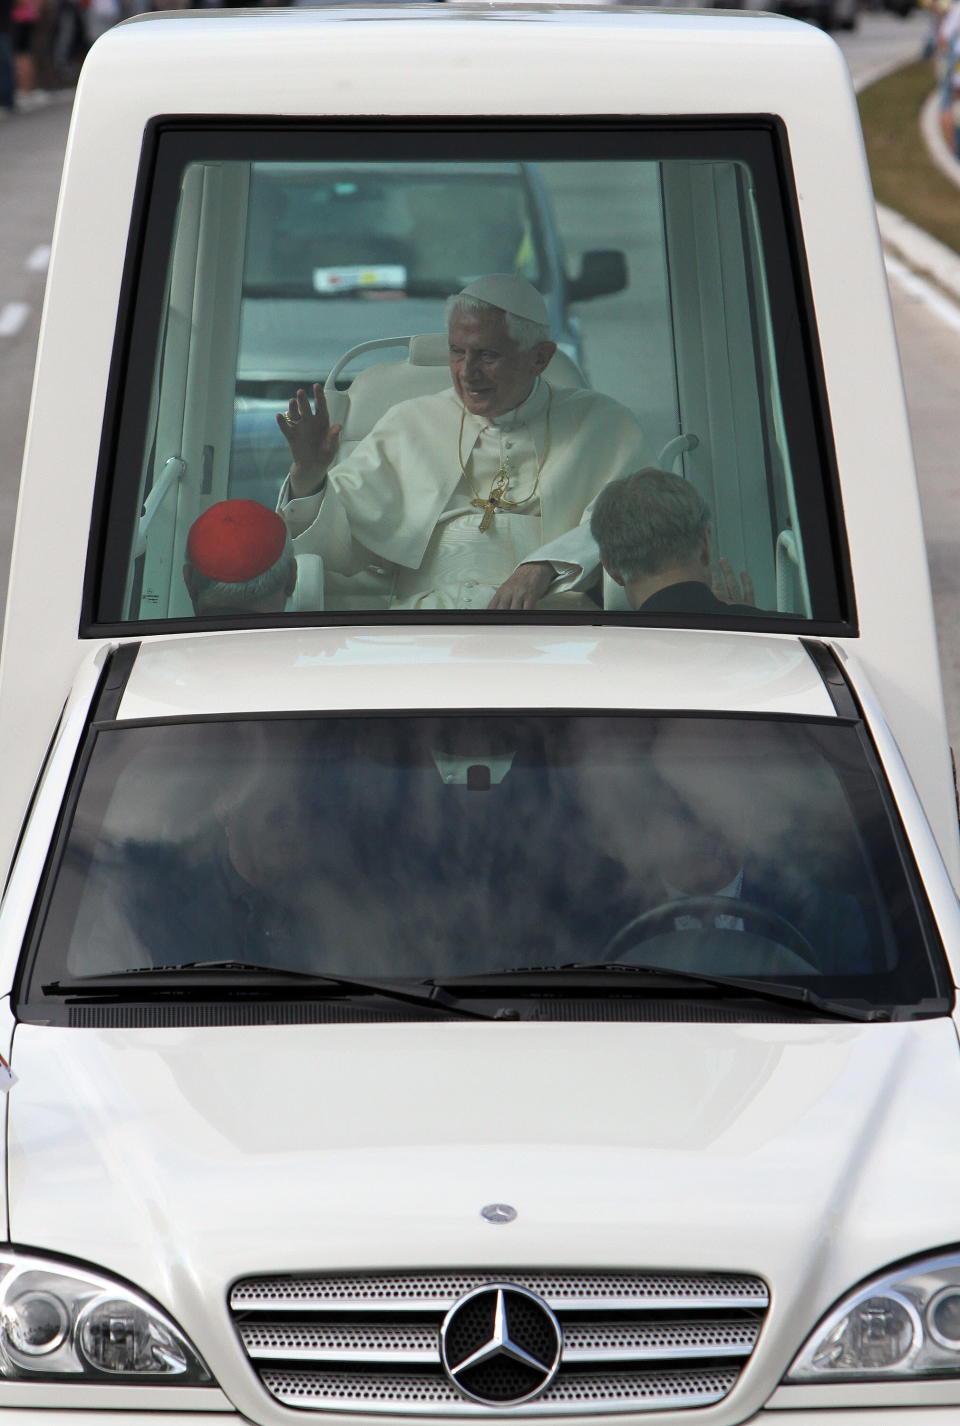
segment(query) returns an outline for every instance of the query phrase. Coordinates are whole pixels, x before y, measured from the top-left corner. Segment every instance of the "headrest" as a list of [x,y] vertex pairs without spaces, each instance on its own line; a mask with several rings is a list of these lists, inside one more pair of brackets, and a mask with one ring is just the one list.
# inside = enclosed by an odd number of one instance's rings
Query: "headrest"
[[408,360],[413,366],[447,366],[449,357],[449,339],[446,333],[411,336],[409,343]]

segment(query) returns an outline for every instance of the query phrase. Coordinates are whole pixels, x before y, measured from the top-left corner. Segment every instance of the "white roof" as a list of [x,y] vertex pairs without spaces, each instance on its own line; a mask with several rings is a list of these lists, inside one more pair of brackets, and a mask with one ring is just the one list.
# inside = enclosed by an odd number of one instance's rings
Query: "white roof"
[[[803,115],[811,88],[817,88],[819,107],[843,104],[851,88],[846,66],[837,46],[813,26],[781,17],[745,12],[499,4],[414,4],[171,11],[141,16],[115,27],[97,42],[86,61],[78,90],[79,113],[105,101],[131,124],[131,151],[137,152],[145,121],[158,114],[357,114],[690,113],[744,112]],[[531,46],[541,59],[531,70]]]
[[269,630],[159,638],[142,644],[119,708],[119,720],[296,710],[573,709],[712,711],[834,716],[833,705],[814,664],[796,637],[682,630],[564,627],[519,628],[450,626],[426,631],[346,628]]

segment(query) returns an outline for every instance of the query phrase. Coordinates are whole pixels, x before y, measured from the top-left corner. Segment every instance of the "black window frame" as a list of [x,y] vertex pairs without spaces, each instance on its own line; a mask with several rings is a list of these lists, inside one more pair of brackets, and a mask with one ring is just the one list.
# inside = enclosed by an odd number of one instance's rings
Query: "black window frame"
[[[744,114],[697,117],[501,117],[296,121],[267,117],[164,116],[153,120],[145,132],[130,230],[93,503],[79,627],[82,638],[281,626],[383,625],[541,623],[733,629],[847,637],[858,635],[857,613],[830,416],[786,128],[778,116]],[[752,170],[770,302],[773,340],[792,467],[797,472],[820,471],[819,482],[795,477],[795,491],[814,616],[808,619],[773,613],[701,615],[606,610],[505,612],[484,611],[350,610],[277,615],[205,616],[150,620],[119,620],[111,612],[122,607],[130,547],[138,515],[137,484],[121,487],[113,472],[141,469],[166,277],[182,175],[188,163],[209,160],[296,161],[517,160],[525,161],[690,159],[742,161]],[[109,539],[108,530],[124,532],[122,541]]]

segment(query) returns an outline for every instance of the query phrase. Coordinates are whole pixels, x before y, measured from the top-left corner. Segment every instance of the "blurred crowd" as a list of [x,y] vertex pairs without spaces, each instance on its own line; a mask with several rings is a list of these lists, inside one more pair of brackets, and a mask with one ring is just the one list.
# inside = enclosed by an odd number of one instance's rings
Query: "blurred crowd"
[[73,83],[96,24],[95,10],[102,0],[0,0],[0,109],[10,111],[39,92],[60,88]]
[[926,7],[930,10],[931,25],[927,46],[927,57],[933,63],[940,99],[940,118],[943,134],[951,153],[960,159],[960,0],[926,0]]
[[[224,0],[0,0],[0,115],[11,112],[18,107],[27,107],[44,93],[74,85],[84,54],[98,36],[122,19],[145,11],[205,6],[220,8]],[[289,0],[261,0],[261,3],[289,3]],[[246,5],[257,4],[259,0],[243,0]]]

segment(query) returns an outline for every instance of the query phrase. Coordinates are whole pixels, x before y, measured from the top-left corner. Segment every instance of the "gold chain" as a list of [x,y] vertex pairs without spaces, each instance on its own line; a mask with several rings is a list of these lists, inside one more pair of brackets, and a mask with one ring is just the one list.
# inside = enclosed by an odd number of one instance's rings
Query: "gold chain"
[[547,383],[548,397],[545,415],[545,429],[543,453],[539,461],[532,487],[528,494],[517,500],[508,500],[505,493],[509,486],[510,470],[503,464],[494,481],[486,501],[482,498],[467,470],[463,458],[462,443],[465,423],[466,407],[462,408],[458,440],[458,456],[461,473],[476,497],[472,503],[487,510],[480,525],[482,530],[487,529],[496,507],[515,508],[533,499],[539,487],[540,477],[550,451],[550,418],[553,394],[552,388]]

